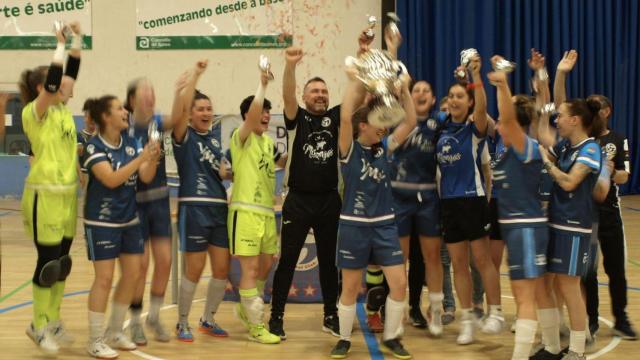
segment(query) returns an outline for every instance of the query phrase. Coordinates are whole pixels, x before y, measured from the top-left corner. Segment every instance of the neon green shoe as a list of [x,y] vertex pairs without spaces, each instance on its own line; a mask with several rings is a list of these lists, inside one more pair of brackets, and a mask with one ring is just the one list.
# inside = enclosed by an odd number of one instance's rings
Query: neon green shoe
[[233,310],[234,314],[238,320],[240,320],[244,327],[248,330],[250,330],[250,324],[247,317],[243,307],[240,303],[236,303]]
[[257,325],[251,325],[249,332],[249,340],[255,341],[264,344],[277,344],[281,341],[280,337],[271,333],[265,328],[264,324]]

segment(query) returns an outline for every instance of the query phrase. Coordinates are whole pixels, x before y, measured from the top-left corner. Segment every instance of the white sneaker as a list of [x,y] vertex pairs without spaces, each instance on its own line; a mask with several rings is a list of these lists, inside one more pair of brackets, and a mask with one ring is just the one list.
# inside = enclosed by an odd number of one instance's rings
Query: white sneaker
[[147,344],[147,340],[141,323],[133,323],[135,324],[130,324],[128,328],[129,329],[130,339],[138,346],[144,346]]
[[136,344],[129,339],[122,331],[115,333],[111,333],[107,335],[107,344],[112,348],[113,348],[125,351],[129,351],[134,350],[137,348]]
[[505,320],[502,314],[497,313],[493,313],[488,316],[484,321],[482,328],[482,332],[488,334],[496,334],[500,333],[503,329]]
[[58,344],[50,333],[46,328],[40,330],[36,330],[33,326],[33,324],[29,324],[31,325],[25,331],[27,335],[39,348],[43,353],[48,354],[57,354],[59,350],[59,346]]
[[457,343],[460,345],[464,345],[471,344],[474,340],[474,331],[475,325],[472,319],[461,320],[460,327],[460,332],[457,338]]
[[57,321],[49,323],[48,328],[49,331],[58,344],[63,347],[70,347],[74,343],[75,339],[70,333],[66,331],[61,321]]
[[103,338],[98,338],[93,341],[90,341],[87,345],[86,349],[89,354],[93,357],[103,359],[113,359],[118,357],[119,355],[118,353],[106,344]]
[[516,331],[516,326],[517,316],[516,316],[513,321],[511,325],[511,328],[510,329],[511,333],[515,333]]
[[428,328],[430,333],[434,336],[441,336],[443,332],[442,315],[442,309],[436,309],[430,308],[429,315]]
[[166,330],[162,324],[159,319],[154,321],[149,321],[149,320],[148,316],[145,323],[148,328],[149,328],[153,331],[155,340],[159,341],[160,342],[169,342],[171,337],[171,336]]

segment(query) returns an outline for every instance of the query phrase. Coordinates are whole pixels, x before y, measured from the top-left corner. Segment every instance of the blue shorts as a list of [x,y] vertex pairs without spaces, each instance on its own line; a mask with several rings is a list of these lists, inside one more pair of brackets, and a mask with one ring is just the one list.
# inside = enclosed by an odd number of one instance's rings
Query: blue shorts
[[137,203],[138,213],[140,220],[143,237],[145,241],[149,240],[151,237],[158,238],[164,238],[171,239],[171,225],[169,197],[148,202]]
[[589,259],[591,237],[591,233],[585,233],[558,229],[550,226],[548,251],[547,254],[548,264],[547,271],[554,273],[563,274],[571,276],[581,276],[586,272]]
[[501,233],[506,244],[510,279],[513,280],[532,279],[540,277],[546,272],[547,266],[547,252],[549,232],[546,222],[538,224],[531,224],[521,225],[517,227],[501,225]]
[[435,190],[419,191],[413,196],[404,195],[394,190],[395,215],[397,223],[399,237],[405,237],[411,235],[411,231],[414,223],[416,227],[419,235],[432,237],[441,236],[440,221],[440,198]]
[[583,281],[586,281],[588,275],[593,274],[597,274],[598,262],[598,249],[599,245],[598,232],[598,222],[594,222],[592,226],[592,233],[590,238],[589,251],[589,256],[585,273],[582,275]]
[[180,205],[178,215],[178,226],[180,238],[180,250],[184,252],[199,252],[206,251],[209,245],[225,248],[229,247],[227,231],[227,205]]
[[90,261],[113,259],[118,258],[121,253],[132,254],[140,254],[144,253],[144,242],[141,229],[140,224],[131,225],[122,227],[111,227],[90,225],[84,224],[87,247],[87,254]]
[[336,257],[336,265],[338,268],[355,269],[364,269],[370,264],[385,266],[389,266],[403,264],[403,254],[400,247],[397,228],[396,224],[389,224],[377,226],[357,226],[344,224],[340,223],[338,231],[338,235]]

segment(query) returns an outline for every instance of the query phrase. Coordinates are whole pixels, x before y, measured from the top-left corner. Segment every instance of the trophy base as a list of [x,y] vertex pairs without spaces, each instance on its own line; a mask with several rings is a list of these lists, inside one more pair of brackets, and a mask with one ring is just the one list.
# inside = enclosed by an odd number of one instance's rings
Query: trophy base
[[370,125],[379,128],[391,128],[396,126],[405,119],[405,112],[403,108],[399,106],[394,106],[390,107],[382,105],[380,106],[374,106],[370,112],[369,112],[367,120]]

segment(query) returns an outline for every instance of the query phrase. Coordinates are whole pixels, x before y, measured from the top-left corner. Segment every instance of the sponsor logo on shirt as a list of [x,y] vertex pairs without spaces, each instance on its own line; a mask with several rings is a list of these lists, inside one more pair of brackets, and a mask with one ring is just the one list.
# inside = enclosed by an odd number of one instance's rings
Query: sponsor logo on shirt
[[90,154],[94,154],[95,150],[95,146],[93,144],[89,144],[87,147],[87,152]]
[[322,130],[320,131],[311,133],[307,138],[302,148],[304,153],[309,159],[321,161],[322,163],[326,163],[327,160],[333,157],[335,153],[334,149],[330,148],[332,137],[331,133],[327,130]]
[[366,159],[362,158],[361,161],[362,163],[360,180],[365,180],[367,177],[370,178],[376,182],[380,183],[382,180],[386,178],[386,174],[383,170],[373,166]]
[[327,128],[325,127],[329,127],[331,124],[331,119],[328,117],[324,117],[321,122],[321,126]]

